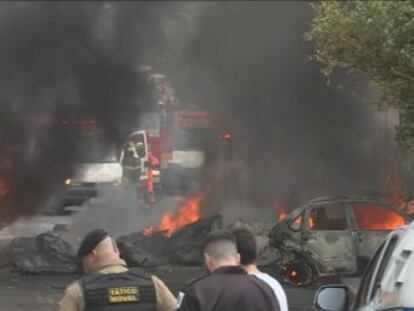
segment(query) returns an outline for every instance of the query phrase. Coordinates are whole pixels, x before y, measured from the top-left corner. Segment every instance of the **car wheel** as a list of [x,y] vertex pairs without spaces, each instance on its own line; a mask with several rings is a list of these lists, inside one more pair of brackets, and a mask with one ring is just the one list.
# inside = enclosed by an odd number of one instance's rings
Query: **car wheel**
[[300,287],[305,287],[310,285],[314,283],[317,278],[317,274],[316,270],[311,263],[305,259],[300,258],[289,261],[283,265],[281,273],[288,282],[295,286]]

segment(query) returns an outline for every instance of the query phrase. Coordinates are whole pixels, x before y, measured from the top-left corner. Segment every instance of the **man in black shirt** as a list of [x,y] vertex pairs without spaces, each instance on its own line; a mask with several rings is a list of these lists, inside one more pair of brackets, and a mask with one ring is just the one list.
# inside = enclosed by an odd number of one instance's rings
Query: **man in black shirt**
[[257,278],[248,275],[240,265],[240,256],[238,253],[234,237],[231,233],[225,232],[216,232],[208,236],[203,249],[204,261],[207,268],[210,273],[209,275],[193,281],[188,288],[179,294],[179,311],[275,311],[279,311],[279,304],[271,288],[265,283]]

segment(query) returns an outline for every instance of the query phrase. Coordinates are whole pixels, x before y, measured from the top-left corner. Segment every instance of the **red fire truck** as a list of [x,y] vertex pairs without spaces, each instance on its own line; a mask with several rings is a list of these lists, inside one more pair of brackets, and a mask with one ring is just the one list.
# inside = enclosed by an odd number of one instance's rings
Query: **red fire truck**
[[199,184],[206,157],[205,151],[208,143],[216,135],[215,122],[208,112],[186,107],[179,106],[174,97],[174,93],[165,76],[157,74],[149,74],[149,80],[154,89],[154,100],[147,111],[141,114],[137,131],[133,132],[125,143],[125,147],[130,145],[131,140],[136,140],[139,135],[143,136],[141,140],[145,143],[144,153],[140,159],[149,159],[150,155],[159,161],[157,167],[142,163],[140,178],[141,181],[148,179],[148,173],[152,174],[154,189],[157,190],[186,192],[194,190]]

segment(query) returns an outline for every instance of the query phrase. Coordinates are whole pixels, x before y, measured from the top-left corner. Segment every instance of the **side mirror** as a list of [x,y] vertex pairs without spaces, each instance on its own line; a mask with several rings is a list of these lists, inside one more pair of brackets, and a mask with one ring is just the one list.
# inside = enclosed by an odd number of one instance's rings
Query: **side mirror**
[[349,302],[348,291],[348,287],[341,285],[330,285],[326,286],[323,286],[319,288],[315,296],[314,302],[313,304],[314,310],[321,311],[343,311],[347,310]]

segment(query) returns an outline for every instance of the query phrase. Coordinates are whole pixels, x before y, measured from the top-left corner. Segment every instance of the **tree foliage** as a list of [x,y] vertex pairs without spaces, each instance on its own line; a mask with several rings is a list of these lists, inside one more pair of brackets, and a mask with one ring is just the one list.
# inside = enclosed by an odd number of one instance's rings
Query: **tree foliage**
[[309,30],[304,37],[313,43],[314,49],[314,58],[324,64],[323,73],[328,76],[337,68],[343,68],[355,73],[362,73],[368,76],[380,92],[381,96],[375,103],[382,107],[387,106],[396,107],[400,113],[400,124],[398,138],[401,145],[408,149],[414,149],[414,1],[325,1],[311,5],[315,14]]

